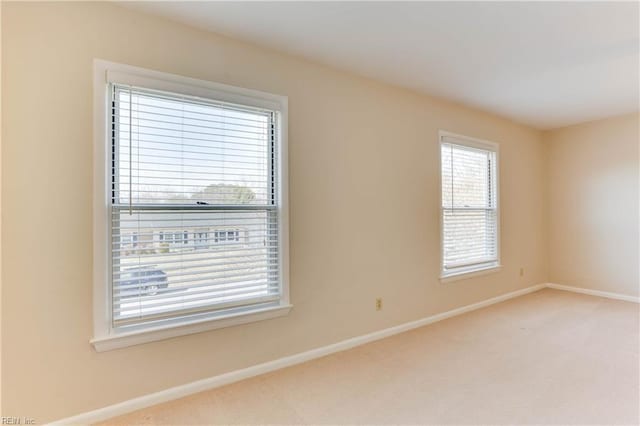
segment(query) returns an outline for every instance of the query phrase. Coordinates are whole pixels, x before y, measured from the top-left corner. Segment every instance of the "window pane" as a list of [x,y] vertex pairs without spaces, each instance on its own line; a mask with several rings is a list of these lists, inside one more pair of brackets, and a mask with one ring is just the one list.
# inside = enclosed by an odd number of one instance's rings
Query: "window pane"
[[447,210],[443,211],[444,241],[443,245],[445,265],[448,268],[476,262],[492,261],[496,260],[497,253],[496,228],[496,210]]
[[[238,301],[244,304],[254,301],[259,302],[278,293],[277,221],[272,211],[190,211],[186,212],[166,211],[133,211],[130,216],[128,209],[113,213],[113,300],[115,321],[136,318],[173,311],[194,309]],[[213,235],[228,235],[227,226],[242,230],[248,236],[239,244],[217,244]],[[165,237],[176,234],[180,236],[184,233],[194,238],[169,244],[166,239],[160,240],[160,231],[169,230],[181,230],[164,233]],[[136,244],[129,243],[130,236],[136,234],[138,239]]]
[[194,204],[198,202],[210,204],[257,204],[264,205],[270,202],[269,172],[270,146],[270,113],[249,109],[243,109],[186,98],[178,99],[148,91],[115,86],[118,167],[115,179],[117,183],[115,198],[121,204],[136,203],[162,203]]
[[495,153],[488,151],[448,144],[442,144],[442,181],[443,207],[465,208],[464,207],[480,208],[493,207],[495,195],[490,190],[490,178],[493,173],[493,164],[495,157]]

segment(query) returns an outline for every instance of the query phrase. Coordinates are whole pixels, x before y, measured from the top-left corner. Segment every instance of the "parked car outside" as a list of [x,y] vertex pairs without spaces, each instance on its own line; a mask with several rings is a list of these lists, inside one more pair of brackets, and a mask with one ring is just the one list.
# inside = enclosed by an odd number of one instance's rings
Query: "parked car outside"
[[154,266],[147,266],[143,267],[136,267],[125,270],[122,275],[122,279],[120,283],[120,297],[134,297],[150,295],[155,295],[168,287],[167,274],[161,270]]

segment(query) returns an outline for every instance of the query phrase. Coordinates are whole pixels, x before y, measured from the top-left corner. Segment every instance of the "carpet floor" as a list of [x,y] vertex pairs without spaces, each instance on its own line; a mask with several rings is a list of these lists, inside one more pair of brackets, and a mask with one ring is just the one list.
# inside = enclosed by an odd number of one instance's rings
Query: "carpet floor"
[[480,424],[640,424],[639,304],[548,289],[540,291],[349,350],[240,382],[134,412],[102,424]]

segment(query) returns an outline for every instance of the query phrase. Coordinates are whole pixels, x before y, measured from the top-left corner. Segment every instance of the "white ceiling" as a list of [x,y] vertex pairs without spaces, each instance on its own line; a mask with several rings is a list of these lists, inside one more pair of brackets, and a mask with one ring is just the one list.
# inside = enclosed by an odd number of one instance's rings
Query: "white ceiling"
[[639,110],[639,2],[578,3],[574,2],[302,2],[143,2],[122,4],[127,7],[159,15],[207,30],[268,47],[362,75],[493,112],[541,129],[553,128]]

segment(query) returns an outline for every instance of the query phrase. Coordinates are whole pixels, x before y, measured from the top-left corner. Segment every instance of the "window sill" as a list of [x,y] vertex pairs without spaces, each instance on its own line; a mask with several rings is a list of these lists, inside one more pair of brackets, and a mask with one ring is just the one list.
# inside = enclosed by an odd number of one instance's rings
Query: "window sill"
[[501,269],[501,265],[494,265],[486,268],[469,271],[453,273],[440,276],[440,283],[447,283],[462,280],[468,279],[479,276],[495,273],[499,272]]
[[293,306],[288,304],[254,310],[249,312],[239,313],[218,318],[212,318],[189,322],[185,322],[159,327],[120,333],[116,333],[105,336],[93,338],[90,342],[94,347],[97,352],[102,352],[150,342],[168,339],[174,337],[192,334],[215,329],[270,319],[287,315]]

